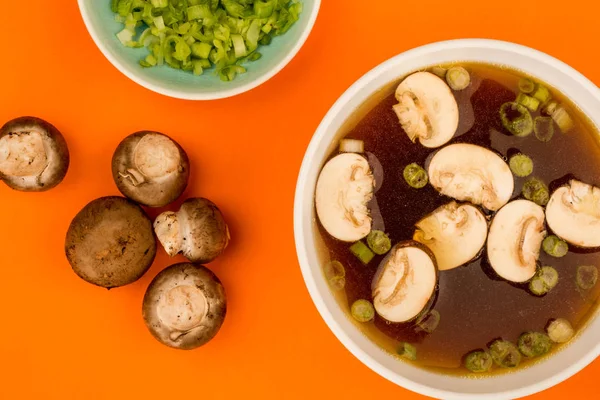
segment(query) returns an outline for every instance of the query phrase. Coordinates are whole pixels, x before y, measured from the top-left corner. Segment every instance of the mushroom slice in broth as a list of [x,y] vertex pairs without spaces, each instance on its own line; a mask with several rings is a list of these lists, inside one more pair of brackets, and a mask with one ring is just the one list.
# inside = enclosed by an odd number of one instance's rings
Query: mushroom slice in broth
[[544,226],[544,211],[542,207],[528,200],[515,200],[500,209],[493,219],[490,228],[487,245],[487,251],[490,264],[496,273],[501,277],[509,281],[519,283],[526,282],[536,274],[536,266],[539,255],[541,244],[546,234]]
[[322,170],[317,183],[315,199],[317,213],[321,223],[330,235],[342,241],[349,242],[357,241],[367,236],[371,230],[372,221],[367,204],[372,199],[375,182],[367,159],[356,153],[344,153],[336,156],[329,160]]
[[429,181],[436,190],[445,195],[461,201],[468,201],[477,205],[481,205],[490,211],[497,211],[509,201],[514,189],[514,179],[509,167],[505,161],[495,153],[480,146],[461,143],[447,146],[437,152],[430,161],[428,168]]
[[416,224],[417,229],[414,234],[413,239],[427,246],[435,255],[439,270],[449,270],[463,265],[476,257],[484,245],[487,237],[487,222],[481,211],[476,207],[470,204],[459,204],[454,201],[440,207]]
[[437,268],[435,258],[431,251],[421,244],[413,241],[406,241],[396,245],[381,263],[372,283],[373,303],[376,311],[380,316],[388,321],[396,323],[410,321],[420,314],[430,303],[433,298],[437,282]]
[[400,102],[393,107],[404,130],[413,143],[417,140],[424,146],[430,148],[440,147],[452,139],[458,127],[459,117],[458,105],[448,85],[436,75],[428,72],[417,72],[407,77],[401,82],[396,91],[396,99]]
[[546,212],[546,217],[549,227],[555,234],[571,244],[581,247],[588,248],[600,247],[600,188],[575,180],[571,180],[568,184],[557,189],[552,195],[547,205]]

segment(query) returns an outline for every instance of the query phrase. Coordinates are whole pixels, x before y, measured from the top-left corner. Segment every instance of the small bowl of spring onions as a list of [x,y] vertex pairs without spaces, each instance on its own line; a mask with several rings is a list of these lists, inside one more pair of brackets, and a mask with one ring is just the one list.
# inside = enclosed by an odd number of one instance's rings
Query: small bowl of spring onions
[[284,68],[298,52],[311,32],[320,7],[320,0],[78,0],[80,10],[87,28],[96,44],[109,61],[127,77],[144,87],[158,93],[172,97],[191,100],[209,100],[230,97],[250,90],[264,83]]

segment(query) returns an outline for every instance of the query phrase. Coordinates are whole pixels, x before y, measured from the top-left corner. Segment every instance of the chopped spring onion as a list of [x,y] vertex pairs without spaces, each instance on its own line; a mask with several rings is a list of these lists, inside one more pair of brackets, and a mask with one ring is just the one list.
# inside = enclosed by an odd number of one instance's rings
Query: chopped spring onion
[[567,133],[573,128],[574,124],[568,112],[561,106],[558,106],[552,115],[552,118],[557,125],[558,125],[562,133]]
[[567,319],[559,318],[551,321],[547,326],[546,331],[551,340],[556,343],[565,343],[569,341],[575,334],[574,330],[572,326]]
[[533,119],[528,109],[524,106],[516,102],[509,102],[502,105],[500,109],[500,115],[503,127],[514,135],[520,137],[524,137],[530,135],[533,131]]
[[543,142],[547,142],[550,141],[554,134],[554,123],[551,117],[545,117],[539,116],[534,119],[534,132],[537,139]]
[[169,0],[151,0],[151,3],[154,8],[164,8],[168,7],[169,3]]
[[345,286],[345,268],[339,261],[335,261],[331,261],[324,266],[324,274],[330,286],[335,290],[342,290]]
[[542,113],[543,113],[551,117],[558,107],[558,103],[555,101],[549,101],[542,109]]
[[397,349],[397,354],[401,357],[409,360],[414,361],[417,359],[417,351],[414,345],[411,344],[406,342],[401,342]]
[[367,300],[361,299],[354,302],[351,307],[351,315],[359,322],[369,322],[374,318],[375,312],[373,304]]
[[526,177],[530,175],[533,171],[533,162],[529,156],[520,153],[513,156],[509,159],[509,166],[514,175],[521,177]]
[[121,43],[125,46],[130,47],[132,47],[133,39],[134,34],[128,29],[123,29],[122,31],[117,34],[117,37]]
[[140,65],[147,68],[166,64],[173,68],[200,75],[207,69],[214,67],[215,73],[222,81],[231,81],[239,74],[246,73],[246,68],[240,64],[258,61],[262,55],[257,51],[260,46],[268,45],[274,37],[285,34],[299,19],[304,4],[298,0],[110,0],[110,6],[115,15],[115,19],[124,25],[124,29],[117,34],[119,41],[126,47],[146,47],[149,54],[140,59]]
[[576,283],[579,288],[583,290],[587,290],[591,289],[596,285],[598,278],[598,270],[595,266],[591,265],[583,265],[578,267],[577,266],[576,277]]
[[532,201],[541,206],[545,206],[549,200],[549,190],[544,182],[537,178],[529,178],[523,185],[522,193],[524,197],[528,200]]
[[552,347],[552,342],[549,337],[545,334],[540,332],[526,332],[521,334],[518,340],[518,347],[520,352],[525,356],[529,358],[542,356],[550,351]]
[[419,317],[416,323],[419,329],[427,333],[432,333],[438,326],[440,322],[441,317],[440,313],[436,310],[432,310]]
[[364,143],[362,140],[350,139],[342,139],[341,141],[340,139],[339,150],[342,153],[363,153],[364,151]]
[[517,103],[518,103],[526,107],[531,111],[534,112],[538,110],[540,103],[540,101],[534,97],[528,95],[523,93],[520,93],[517,98]]
[[382,255],[388,252],[391,248],[391,241],[389,237],[382,231],[376,230],[372,230],[367,237],[367,244],[375,254]]
[[207,43],[203,42],[196,42],[191,45],[192,56],[203,59],[208,59],[208,58],[213,47],[212,44]]
[[413,163],[407,166],[406,166],[403,172],[403,176],[408,185],[413,188],[420,189],[424,187],[428,182],[428,176],[426,171],[420,166],[416,163]]
[[467,354],[464,360],[465,367],[472,372],[478,373],[485,372],[489,371],[492,366],[493,360],[491,355],[487,351],[481,350],[477,350]]
[[431,72],[436,75],[442,79],[446,80],[447,69],[439,66],[434,66],[436,67],[432,67]]
[[568,252],[568,244],[564,241],[554,235],[550,235],[545,238],[542,243],[542,247],[545,252],[549,255],[553,257],[558,258],[565,256]]
[[527,78],[521,78],[518,85],[519,86],[519,90],[523,93],[528,94],[532,93],[535,89],[535,84],[531,79]]
[[546,294],[548,292],[542,280],[537,277],[535,277],[530,281],[529,286],[529,291],[533,294],[537,296],[541,296]]
[[359,242],[354,243],[350,248],[351,253],[355,255],[365,266],[373,259],[375,255],[371,249],[361,241],[357,241]]
[[470,75],[468,71],[463,67],[453,67],[448,70],[446,74],[446,80],[451,89],[458,91],[466,89],[470,83]]
[[535,90],[531,95],[536,99],[542,104],[544,104],[551,100],[552,97],[548,88],[540,84],[538,84]]
[[530,280],[529,289],[533,294],[537,296],[541,296],[546,294],[555,287],[558,283],[558,272],[552,267],[548,266],[544,266],[539,270],[531,281]]
[[513,368],[517,367],[520,363],[521,359],[521,355],[519,351],[516,346],[512,343],[508,341],[500,339],[496,339],[489,347],[489,351],[492,358],[495,363],[499,366],[505,368]]

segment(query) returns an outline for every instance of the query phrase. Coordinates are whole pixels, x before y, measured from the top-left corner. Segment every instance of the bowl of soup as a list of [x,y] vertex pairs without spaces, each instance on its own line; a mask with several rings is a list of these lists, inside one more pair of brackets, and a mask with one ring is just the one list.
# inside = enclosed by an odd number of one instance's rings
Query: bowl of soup
[[368,367],[398,385],[428,396],[447,399],[514,399],[547,389],[579,371],[600,355],[600,320],[596,318],[600,293],[598,270],[600,263],[600,89],[573,68],[541,52],[515,44],[488,40],[458,40],[431,44],[399,54],[366,74],[344,93],[326,115],[309,144],[298,179],[294,213],[297,253],[307,288],[324,321],[346,348]]

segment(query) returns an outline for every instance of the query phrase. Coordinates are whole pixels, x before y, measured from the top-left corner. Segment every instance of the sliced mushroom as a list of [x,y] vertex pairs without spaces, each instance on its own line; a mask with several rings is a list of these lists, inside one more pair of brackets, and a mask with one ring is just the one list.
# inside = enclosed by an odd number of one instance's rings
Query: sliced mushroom
[[555,234],[571,244],[581,247],[588,248],[600,247],[600,188],[575,180],[571,180],[568,184],[557,189],[552,195],[546,207],[546,217],[549,227]]
[[381,263],[372,283],[373,303],[376,311],[380,316],[388,321],[397,323],[409,321],[419,315],[430,303],[433,297],[437,283],[437,269],[435,257],[428,248],[417,242],[407,241],[396,245]]
[[229,229],[218,207],[209,200],[201,198],[194,198],[185,201],[178,212],[165,212],[157,217],[154,223],[156,235],[168,254],[172,257],[181,253],[192,262],[199,263],[209,263],[218,257],[227,248],[230,238]]
[[463,201],[468,201],[492,211],[498,210],[509,201],[514,189],[514,179],[509,167],[503,159],[492,151],[476,145],[462,143],[450,145],[438,151],[432,158],[428,167],[429,180],[433,187],[444,195]]
[[487,222],[481,211],[474,206],[469,204],[460,205],[454,201],[440,207],[416,224],[417,229],[414,234],[413,239],[427,246],[435,256],[439,270],[449,270],[463,265],[476,257],[484,245],[487,237]]
[[48,190],[58,185],[64,178],[68,170],[70,159],[67,143],[61,133],[51,124],[36,117],[22,117],[13,120],[4,125],[0,130],[0,177],[7,185],[15,190],[37,192]]
[[353,153],[345,153],[336,156],[327,162],[322,171],[317,182],[315,200],[317,213],[321,223],[328,233],[339,240],[349,242],[357,241],[367,236],[371,230],[372,220],[367,205],[372,198],[375,182],[368,161],[363,156]]
[[152,230],[152,224],[142,208],[130,200],[120,197],[105,197],[93,201],[84,207],[73,220],[68,230],[65,243],[65,249],[68,260],[76,274],[86,281],[98,286],[109,288],[124,286],[137,280],[150,268],[156,253],[156,243]]
[[156,132],[143,131],[132,134],[123,140],[116,149],[112,161],[112,171],[115,182],[120,192],[127,197],[143,205],[151,207],[163,207],[176,200],[184,191],[187,187],[190,169],[187,155],[180,145],[166,135]]
[[401,82],[396,91],[396,99],[400,102],[393,107],[404,130],[412,142],[418,140],[424,147],[435,148],[442,146],[452,139],[458,127],[459,119],[459,112],[457,103],[450,89],[444,80],[429,72],[417,72],[407,77]]
[[172,265],[156,276],[149,286],[144,297],[142,311],[144,320],[151,333],[157,340],[166,345],[174,348],[187,350],[196,348],[205,344],[215,337],[223,324],[226,313],[226,297],[224,288],[217,276],[205,267],[187,263]]
[[489,261],[492,267],[499,276],[509,281],[519,283],[526,282],[536,274],[536,265],[539,255],[541,244],[546,234],[544,226],[544,209],[533,202],[526,200],[516,200],[509,203],[497,212],[492,221],[488,237],[487,250]]

